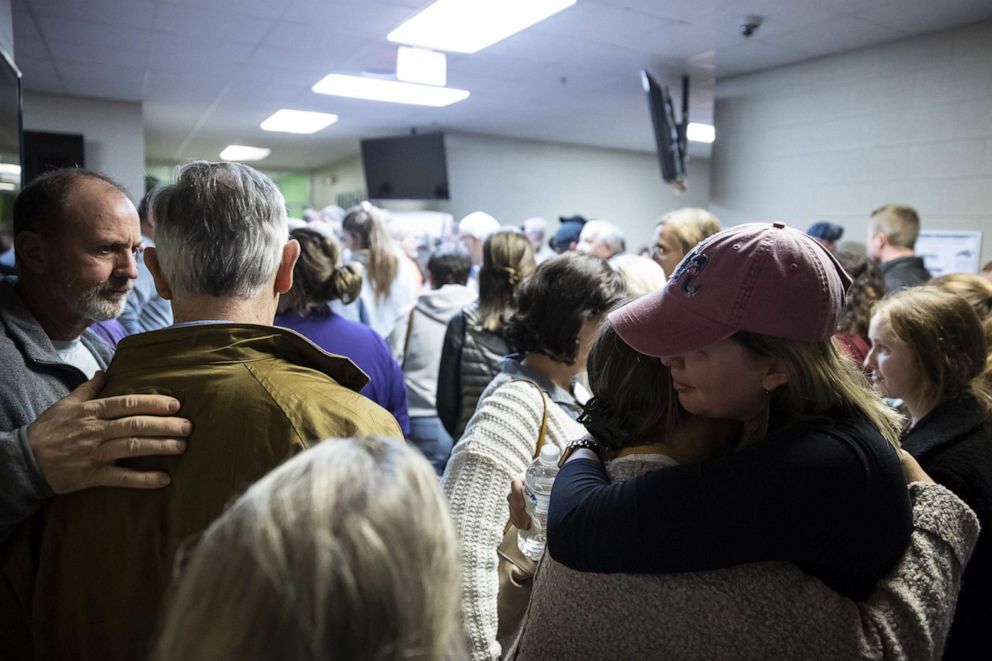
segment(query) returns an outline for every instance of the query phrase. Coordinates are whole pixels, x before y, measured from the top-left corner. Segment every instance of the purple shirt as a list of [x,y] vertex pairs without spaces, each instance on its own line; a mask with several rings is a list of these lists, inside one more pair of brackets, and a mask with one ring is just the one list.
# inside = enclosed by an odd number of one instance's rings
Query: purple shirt
[[116,348],[118,342],[128,336],[128,332],[122,324],[115,319],[104,321],[91,324],[88,328],[98,336],[106,343],[113,348]]
[[327,315],[311,314],[303,318],[293,311],[277,315],[274,324],[298,332],[326,351],[348,357],[369,376],[370,381],[360,392],[393,414],[405,436],[409,436],[409,424],[407,394],[402,370],[391,354],[384,340],[373,330],[367,326],[344,318],[332,312]]

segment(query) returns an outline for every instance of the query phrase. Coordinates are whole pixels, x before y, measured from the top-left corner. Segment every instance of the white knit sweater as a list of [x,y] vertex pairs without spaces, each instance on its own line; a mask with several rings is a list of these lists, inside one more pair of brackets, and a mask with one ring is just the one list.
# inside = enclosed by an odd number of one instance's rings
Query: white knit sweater
[[[501,372],[485,390],[462,438],[454,448],[441,483],[461,542],[461,565],[463,573],[463,624],[471,659],[478,661],[500,658],[501,650],[497,637],[498,557],[496,551],[509,515],[506,497],[513,479],[522,476],[534,453],[544,408],[541,392],[531,384]],[[570,441],[588,433],[548,396],[548,422],[545,442],[563,448]]]

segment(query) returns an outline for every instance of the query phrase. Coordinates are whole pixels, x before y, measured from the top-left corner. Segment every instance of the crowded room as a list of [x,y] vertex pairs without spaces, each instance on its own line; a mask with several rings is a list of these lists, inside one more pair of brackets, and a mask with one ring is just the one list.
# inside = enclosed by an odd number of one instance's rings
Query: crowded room
[[986,0],[695,0],[0,0],[0,659],[15,661],[237,661],[854,660],[963,661],[992,659],[992,4]]

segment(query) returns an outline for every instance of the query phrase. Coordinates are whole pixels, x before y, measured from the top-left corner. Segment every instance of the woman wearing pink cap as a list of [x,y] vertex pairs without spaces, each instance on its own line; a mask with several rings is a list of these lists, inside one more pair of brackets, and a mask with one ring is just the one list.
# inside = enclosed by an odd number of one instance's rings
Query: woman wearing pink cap
[[910,540],[911,508],[897,448],[897,418],[871,389],[856,365],[842,356],[831,340],[850,280],[831,255],[806,235],[778,223],[741,225],[714,235],[687,254],[663,290],[629,304],[609,316],[620,337],[634,349],[659,358],[669,367],[681,407],[693,415],[741,422],[743,431],[734,451],[702,464],[678,466],[611,486],[591,439],[580,441],[556,480],[549,515],[549,551],[554,558],[573,569],[604,572],[654,573],[713,569],[751,562],[777,560],[792,562],[849,598],[864,599],[895,564]]

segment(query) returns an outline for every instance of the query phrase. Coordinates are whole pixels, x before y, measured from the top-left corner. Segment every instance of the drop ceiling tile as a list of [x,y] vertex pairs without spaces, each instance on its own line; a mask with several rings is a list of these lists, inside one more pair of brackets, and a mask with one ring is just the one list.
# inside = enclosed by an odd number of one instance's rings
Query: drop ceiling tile
[[[769,39],[792,31],[801,27],[817,24],[823,25],[842,13],[839,9],[826,2],[818,0],[749,0],[746,4],[736,3],[726,5],[716,10],[706,19],[714,29],[732,36],[741,41]],[[744,15],[758,15],[763,17],[763,22],[752,37],[746,38],[740,34],[740,18]]]
[[48,48],[40,37],[30,38],[23,38],[15,32],[16,36],[14,56],[18,63],[23,56],[30,59],[50,59],[50,52]]
[[418,9],[412,7],[367,0],[363,2],[328,2],[324,0],[294,0],[282,19],[293,22],[305,23],[325,32],[372,36],[385,40],[386,35],[417,13]]
[[88,0],[84,2],[73,0],[31,0],[30,5],[33,12],[39,16],[46,16],[79,21],[104,23],[104,24],[145,29],[151,29],[156,4],[150,0]]
[[67,94],[89,97],[128,101],[141,101],[143,85],[141,79],[115,77],[111,79],[96,77],[87,77],[81,74],[77,74],[66,80],[65,89]]
[[84,21],[48,16],[38,16],[37,21],[41,34],[48,46],[54,50],[64,45],[80,44],[90,46],[101,46],[112,52],[121,49],[136,51],[146,48],[150,38],[150,31],[120,26],[113,26],[95,22]]
[[272,19],[281,17],[294,0],[165,0],[166,3],[185,7],[215,11],[220,11],[228,14],[233,13],[254,17]]
[[716,76],[720,78],[750,71],[765,69],[809,58],[812,54],[794,49],[787,49],[759,41],[751,40],[737,45],[716,50]]
[[[548,34],[566,36],[574,49],[580,50],[585,47],[583,42],[606,45],[633,50],[651,50],[658,31],[674,25],[674,21],[630,9],[611,7],[594,3],[579,3],[529,28],[524,34]],[[517,35],[508,37],[508,41],[515,39]]]
[[[890,0],[886,2],[875,2],[852,8],[851,13],[870,21],[909,34],[918,34],[970,23],[992,18],[992,3],[987,0],[957,0],[952,3],[946,2],[936,5],[926,2],[906,2],[902,0]],[[938,6],[940,11],[934,11]]]
[[120,48],[109,48],[104,44],[93,44],[75,43],[73,44],[62,44],[59,48],[55,49],[54,58],[56,65],[60,67],[68,66],[73,67],[84,66],[93,70],[97,69],[109,72],[115,72],[119,69],[144,70],[147,53],[145,48],[134,49]]
[[[27,91],[31,91],[58,94],[65,94],[65,86],[60,76],[53,73],[24,71],[22,80],[23,88]],[[27,117],[28,112],[26,108],[25,113],[25,117]]]
[[348,33],[347,28],[337,29],[314,24],[285,21],[279,21],[263,41],[260,47],[307,53],[324,57],[349,57],[369,45],[369,38]]
[[273,24],[272,20],[253,17],[219,8],[201,8],[197,6],[176,5],[165,3],[158,6],[154,26],[156,32],[163,32],[201,39],[208,43],[219,42],[228,42],[256,44],[268,33]]
[[823,23],[803,27],[775,36],[763,37],[762,42],[788,49],[815,55],[840,52],[869,46],[873,46],[900,38],[905,35],[890,28],[872,23],[851,15],[843,15],[831,19]]

